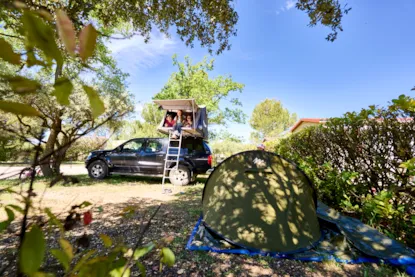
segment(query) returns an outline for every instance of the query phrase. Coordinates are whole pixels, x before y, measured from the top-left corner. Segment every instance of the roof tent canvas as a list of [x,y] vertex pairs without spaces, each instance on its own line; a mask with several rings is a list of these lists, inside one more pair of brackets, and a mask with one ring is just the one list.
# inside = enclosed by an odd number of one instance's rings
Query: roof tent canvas
[[305,174],[294,164],[273,153],[262,151],[248,151],[239,153],[228,158],[224,161],[212,172],[205,185],[203,193],[203,215],[205,227],[214,234],[226,240],[230,243],[244,248],[287,253],[312,247],[321,237],[320,228],[316,213],[316,195],[311,183]]
[[163,133],[168,134],[172,128],[164,127],[165,118],[169,113],[173,112],[177,112],[177,110],[181,110],[185,113],[190,113],[193,118],[193,125],[191,128],[185,127],[182,128],[183,132],[183,136],[203,137],[206,141],[208,138],[208,120],[206,107],[197,105],[194,99],[175,99],[173,100],[154,100],[153,102],[166,111],[165,115],[159,125],[158,130]]

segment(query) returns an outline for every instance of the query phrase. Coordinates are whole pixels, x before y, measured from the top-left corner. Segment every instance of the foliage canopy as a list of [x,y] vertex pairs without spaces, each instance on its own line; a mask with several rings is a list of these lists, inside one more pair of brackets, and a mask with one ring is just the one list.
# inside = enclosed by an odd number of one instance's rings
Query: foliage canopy
[[250,119],[250,125],[258,134],[252,134],[251,138],[252,137],[260,137],[258,138],[270,137],[275,138],[282,132],[295,123],[297,119],[297,115],[295,113],[291,113],[285,108],[283,106],[281,102],[273,99],[266,99],[255,106]]
[[[209,118],[209,123],[213,123],[223,125],[230,121],[241,123],[245,123],[245,115],[240,107],[242,106],[241,102],[236,98],[229,98],[230,92],[242,92],[244,85],[233,80],[231,76],[218,76],[212,79],[207,73],[214,70],[214,59],[208,60],[206,56],[202,61],[192,65],[192,61],[187,55],[184,62],[179,62],[175,54],[173,57],[173,65],[177,66],[178,72],[173,73],[164,87],[154,97],[154,99],[195,99],[198,105],[205,105],[207,109]],[[219,106],[225,100],[229,100],[229,106],[224,109]]]

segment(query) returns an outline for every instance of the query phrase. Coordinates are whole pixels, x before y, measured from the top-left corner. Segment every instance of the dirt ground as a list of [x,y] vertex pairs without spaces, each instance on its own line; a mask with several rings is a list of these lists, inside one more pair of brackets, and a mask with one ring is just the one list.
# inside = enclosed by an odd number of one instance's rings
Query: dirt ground
[[[200,179],[196,185],[179,188],[174,194],[163,194],[159,179],[115,178],[108,179],[103,181],[93,181],[85,176],[81,176],[78,184],[67,186],[57,185],[45,190],[46,182],[41,182],[35,186],[36,199],[41,201],[41,207],[49,207],[63,219],[70,206],[86,201],[93,203],[93,220],[86,230],[80,226],[67,233],[68,238],[72,243],[86,231],[91,238],[91,246],[103,250],[104,246],[97,235],[105,234],[130,246],[134,245],[139,231],[139,217],[123,218],[121,214],[125,208],[134,207],[138,215],[149,215],[159,204],[163,204],[145,237],[145,242],[167,236],[175,236],[170,247],[176,255],[176,264],[171,268],[166,268],[159,272],[158,257],[150,255],[143,262],[147,269],[147,276],[311,276],[320,277],[343,276],[406,276],[405,274],[384,265],[380,266],[372,264],[358,265],[347,265],[334,262],[325,262],[319,263],[282,260],[266,257],[249,257],[242,255],[229,255],[206,252],[194,252],[186,250],[185,246],[192,230],[198,219],[201,211],[201,197],[204,179]],[[4,276],[13,275],[15,259],[18,228],[18,223],[12,225],[9,231],[5,234],[0,235],[0,268],[10,264]],[[48,256],[43,266],[45,270],[59,267],[57,261]],[[0,200],[2,204],[18,203],[11,197],[2,193]],[[53,234],[49,234],[48,239],[51,245],[57,245],[57,240]],[[132,276],[139,276],[138,270],[133,268]],[[10,185],[12,181],[2,182],[0,186]]]

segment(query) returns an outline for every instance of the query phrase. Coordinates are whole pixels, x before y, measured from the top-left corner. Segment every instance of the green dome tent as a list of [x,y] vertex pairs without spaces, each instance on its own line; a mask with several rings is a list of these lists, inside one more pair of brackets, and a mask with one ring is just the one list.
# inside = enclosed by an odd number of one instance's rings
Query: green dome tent
[[237,246],[249,249],[257,249],[275,252],[293,252],[309,248],[319,240],[321,236],[319,224],[316,213],[316,195],[311,183],[305,174],[294,164],[273,153],[262,151],[249,151],[236,154],[223,161],[211,174],[205,185],[203,193],[203,214],[205,227],[212,233]]

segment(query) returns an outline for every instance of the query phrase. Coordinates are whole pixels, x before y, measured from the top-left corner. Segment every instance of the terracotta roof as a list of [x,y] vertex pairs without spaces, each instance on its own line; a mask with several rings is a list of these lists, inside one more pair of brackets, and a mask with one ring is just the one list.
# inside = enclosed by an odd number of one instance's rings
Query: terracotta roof
[[303,122],[316,123],[322,123],[326,121],[326,119],[324,118],[301,118],[290,128],[290,132],[292,132],[300,126]]

